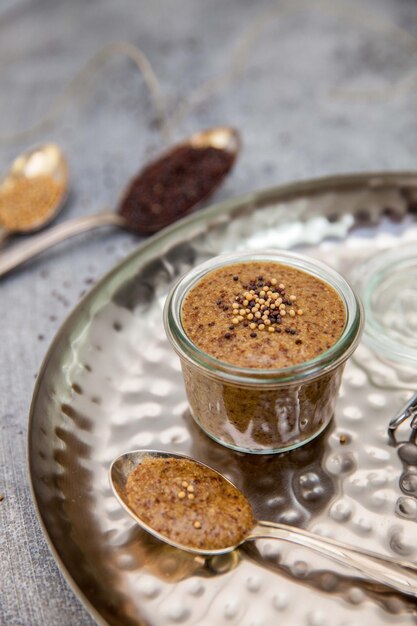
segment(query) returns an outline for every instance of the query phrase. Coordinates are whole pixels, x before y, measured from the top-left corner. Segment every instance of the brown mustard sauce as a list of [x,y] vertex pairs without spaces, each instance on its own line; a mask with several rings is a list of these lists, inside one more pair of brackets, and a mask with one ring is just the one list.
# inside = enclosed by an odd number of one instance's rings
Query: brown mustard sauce
[[182,307],[182,323],[186,333],[193,343],[203,351],[221,360],[241,367],[258,368],[283,368],[310,360],[330,348],[341,336],[346,322],[345,305],[333,287],[312,275],[296,268],[275,262],[253,261],[223,266],[206,274],[187,294]]
[[155,531],[175,542],[191,548],[206,550],[224,549],[238,544],[255,524],[250,504],[241,492],[211,469],[187,459],[173,458],[146,458],[129,475],[126,486],[126,495],[130,507],[141,520]]

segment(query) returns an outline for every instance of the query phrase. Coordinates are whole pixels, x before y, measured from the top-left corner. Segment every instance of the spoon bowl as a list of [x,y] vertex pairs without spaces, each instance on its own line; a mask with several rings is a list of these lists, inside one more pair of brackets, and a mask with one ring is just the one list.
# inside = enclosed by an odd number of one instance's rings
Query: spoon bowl
[[221,183],[234,164],[241,147],[241,141],[238,131],[230,127],[216,127],[197,132],[163,153],[139,172],[126,186],[118,204],[117,210],[122,226],[140,235],[151,235],[198,208],[205,199],[210,196]]
[[[417,565],[411,562],[398,560],[371,552],[358,549],[338,541],[317,535],[306,530],[283,524],[278,524],[267,521],[255,521],[254,525],[238,545],[226,545],[220,549],[204,549],[196,548],[191,545],[176,542],[170,537],[162,534],[143,521],[130,505],[127,497],[126,486],[128,478],[133,470],[146,459],[177,459],[189,461],[221,478],[225,485],[231,486],[240,493],[238,489],[223,475],[207,465],[189,457],[178,453],[146,449],[128,452],[118,457],[112,462],[109,472],[110,483],[114,493],[120,504],[139,525],[158,539],[167,543],[178,549],[205,556],[213,556],[230,552],[246,541],[258,539],[276,539],[305,547],[342,565],[349,567],[367,579],[387,586],[401,593],[417,597]],[[164,499],[164,493],[162,489],[158,494],[159,499]]]
[[[40,180],[44,181],[49,179],[56,187],[52,203],[47,206],[47,210],[36,216],[31,221],[25,220],[20,226],[17,220],[13,220],[13,226],[0,223],[0,227],[4,230],[7,235],[20,233],[25,234],[39,230],[51,222],[56,216],[62,207],[68,195],[69,177],[69,170],[67,161],[60,147],[53,143],[46,143],[31,149],[15,158],[13,162],[0,184],[0,202],[7,199],[18,185],[27,182],[35,183]],[[28,202],[34,201],[28,197]],[[19,210],[18,204],[15,210]]]
[[241,141],[240,136],[236,129],[225,126],[220,127],[216,127],[197,132],[190,136],[188,141],[190,146],[197,148],[205,148],[210,147],[225,150],[235,156],[238,154],[241,148]]
[[[144,522],[132,509],[129,504],[126,493],[126,484],[130,473],[145,459],[153,458],[164,459],[186,459],[191,461],[195,461],[185,455],[169,452],[165,452],[157,450],[136,450],[122,455],[115,459],[111,465],[109,473],[110,481],[114,494],[122,506],[142,528],[160,540],[168,543],[174,547],[196,554],[210,556],[222,554],[233,551],[237,547],[236,545],[228,546],[224,548],[215,550],[206,550],[182,544],[174,541],[168,537],[164,536]],[[215,473],[226,482],[236,488],[228,479],[218,472]],[[198,462],[199,466],[207,468],[211,471],[216,471],[204,463]]]

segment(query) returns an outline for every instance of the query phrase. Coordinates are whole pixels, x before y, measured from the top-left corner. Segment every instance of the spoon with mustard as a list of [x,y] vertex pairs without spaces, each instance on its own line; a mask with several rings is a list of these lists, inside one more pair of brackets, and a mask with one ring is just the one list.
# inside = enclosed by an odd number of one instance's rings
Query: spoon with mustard
[[56,216],[62,207],[68,195],[69,174],[68,165],[63,153],[58,145],[51,143],[46,143],[31,149],[16,158],[0,183],[0,243],[7,239],[11,234],[29,234],[42,228],[51,222]]
[[334,540],[289,525],[256,520],[249,501],[239,489],[223,475],[205,464],[185,455],[155,450],[137,450],[123,454],[114,460],[109,471],[110,482],[115,495],[123,507],[140,526],[160,540],[182,550],[201,555],[212,556],[231,552],[244,542],[257,539],[275,539],[303,546],[356,571],[370,580],[387,586],[401,593],[417,597],[417,565],[356,548]]
[[139,235],[149,235],[154,233],[184,216],[210,195],[218,187],[232,167],[240,149],[240,135],[235,129],[227,127],[217,127],[193,134],[186,140],[170,149],[144,168],[137,176],[133,178],[122,195],[116,211],[108,211],[71,220],[58,225],[12,248],[0,252],[0,277],[42,252],[63,241],[78,234],[103,226],[115,226],[129,230]]

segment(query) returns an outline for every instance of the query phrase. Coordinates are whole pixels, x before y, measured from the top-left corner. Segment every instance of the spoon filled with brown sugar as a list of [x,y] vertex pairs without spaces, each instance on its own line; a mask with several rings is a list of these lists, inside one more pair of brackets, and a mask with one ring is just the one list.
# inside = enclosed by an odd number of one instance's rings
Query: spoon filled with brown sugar
[[232,168],[240,149],[240,136],[236,130],[228,127],[218,127],[196,133],[181,143],[173,147],[143,169],[131,181],[122,195],[117,210],[105,212],[78,218],[63,223],[18,245],[12,247],[0,253],[0,277],[44,251],[61,242],[76,235],[102,226],[115,226],[129,230],[139,235],[146,236],[154,233],[183,217],[212,194]]
[[401,561],[356,548],[302,529],[283,524],[256,520],[249,501],[237,487],[221,474],[203,463],[181,454],[151,450],[138,450],[123,454],[114,460],[110,468],[110,483],[119,502],[140,526],[159,539],[177,548],[201,555],[212,556],[232,551],[246,541],[265,538],[284,541],[303,546],[356,571],[369,580],[383,584],[399,592],[417,597],[417,564]]

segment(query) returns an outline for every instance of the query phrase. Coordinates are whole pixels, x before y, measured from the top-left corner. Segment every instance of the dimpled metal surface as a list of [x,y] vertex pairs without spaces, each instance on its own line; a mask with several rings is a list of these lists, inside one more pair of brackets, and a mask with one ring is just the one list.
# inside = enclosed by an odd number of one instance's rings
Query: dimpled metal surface
[[[278,188],[213,207],[170,228],[141,247],[100,282],[77,307],[58,334],[44,362],[33,398],[29,439],[29,463],[35,499],[48,541],[70,583],[99,623],[125,625],[152,624],[160,626],[177,624],[267,626],[282,622],[289,626],[345,626],[417,623],[417,604],[304,549],[271,540],[248,544],[231,554],[204,560],[159,543],[137,527],[112,496],[107,473],[112,459],[126,451],[144,447],[187,453],[221,471],[245,492],[259,518],[289,523],[387,555],[416,561],[417,479],[417,447],[389,446],[386,425],[416,387],[416,375],[405,366],[399,369],[362,344],[346,368],[335,418],[325,432],[311,443],[288,454],[258,457],[234,452],[211,441],[197,428],[187,409],[179,362],[166,340],[162,322],[162,305],[172,282],[192,266],[222,252],[272,247],[298,250],[323,260],[349,278],[354,275],[361,262],[377,251],[417,241],[417,224],[414,218],[417,176],[409,174],[376,174],[332,178]],[[399,436],[407,439],[407,425]]]

